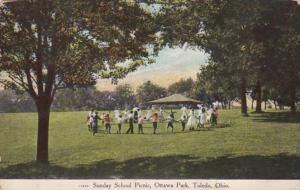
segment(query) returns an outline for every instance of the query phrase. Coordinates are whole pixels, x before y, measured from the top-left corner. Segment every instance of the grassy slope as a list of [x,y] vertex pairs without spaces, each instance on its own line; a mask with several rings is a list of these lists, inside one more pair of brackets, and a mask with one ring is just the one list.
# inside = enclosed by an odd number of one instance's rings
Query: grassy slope
[[[50,166],[39,166],[34,163],[36,144],[36,125],[37,117],[35,113],[0,114],[0,154],[2,158],[0,165],[0,177],[4,178],[57,177],[64,178],[69,177],[73,178],[82,177],[136,177],[151,178],[155,177],[170,178],[176,177],[189,178],[300,178],[300,154],[300,115],[292,116],[283,112],[278,112],[259,114],[252,114],[246,118],[240,117],[239,110],[221,111],[220,122],[230,121],[233,123],[232,127],[182,133],[180,125],[176,124],[176,134],[166,133],[165,124],[159,124],[159,135],[153,135],[150,123],[145,125],[145,134],[121,135],[114,134],[108,135],[100,133],[94,137],[88,132],[84,121],[86,116],[86,112],[55,112],[51,114],[49,149],[50,155]],[[123,131],[127,130],[128,126],[124,125]],[[116,130],[116,126],[113,126],[113,134]]]

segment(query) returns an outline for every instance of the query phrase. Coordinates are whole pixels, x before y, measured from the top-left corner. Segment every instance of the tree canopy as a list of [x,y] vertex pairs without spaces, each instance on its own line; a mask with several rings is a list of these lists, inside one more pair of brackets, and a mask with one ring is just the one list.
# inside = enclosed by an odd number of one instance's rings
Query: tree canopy
[[167,91],[165,88],[158,86],[160,85],[155,84],[150,81],[147,81],[137,88],[136,95],[137,101],[140,103],[146,103],[152,100],[153,100],[164,97],[167,95]]
[[5,87],[28,92],[35,102],[39,115],[39,119],[37,160],[48,161],[48,135],[50,108],[57,89],[73,86],[94,85],[99,78],[111,78],[114,83],[120,78],[125,77],[127,73],[134,71],[138,66],[154,62],[152,56],[156,54],[159,46],[157,36],[159,28],[155,23],[155,15],[141,6],[139,2],[90,0],[83,1],[63,0],[25,0],[2,4],[0,8],[0,72],[4,72],[8,75],[0,81]]
[[[300,49],[299,30],[300,6],[294,1],[285,1],[277,0],[271,1],[257,0],[253,1],[233,0],[218,1],[210,0],[204,1],[187,1],[180,5],[165,5],[161,17],[161,24],[163,28],[164,43],[173,46],[181,46],[188,44],[189,47],[202,49],[210,55],[210,61],[206,69],[200,68],[214,75],[209,79],[214,80],[222,76],[224,80],[219,80],[220,87],[232,86],[232,89],[236,89],[240,99],[242,104],[242,113],[247,114],[246,95],[251,89],[255,89],[257,102],[257,111],[261,111],[262,86],[268,86],[281,92],[284,87],[284,91],[289,93],[289,103],[292,112],[295,112],[295,96],[297,89],[299,89],[299,62]],[[218,88],[214,87],[215,92],[219,91]],[[210,81],[211,85],[215,81]],[[225,92],[227,89],[221,89]]]

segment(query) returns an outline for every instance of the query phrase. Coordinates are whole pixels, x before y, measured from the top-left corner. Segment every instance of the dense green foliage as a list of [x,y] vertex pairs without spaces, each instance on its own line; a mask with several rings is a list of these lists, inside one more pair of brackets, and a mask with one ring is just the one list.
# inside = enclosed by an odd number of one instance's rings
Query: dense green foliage
[[26,0],[3,3],[0,7],[0,72],[4,72],[8,77],[0,78],[0,82],[4,87],[20,91],[26,91],[34,101],[39,115],[38,120],[37,161],[48,162],[48,140],[50,109],[56,93],[58,89],[75,86],[85,86],[95,84],[98,78],[110,78],[115,83],[141,65],[153,63],[153,55],[157,54],[159,41],[157,34],[159,28],[155,23],[155,15],[141,6],[140,3],[130,3],[126,1],[113,1],[89,0],[85,1],[61,0],[47,0],[31,1]]
[[171,94],[175,94],[177,93],[182,94],[186,96],[192,96],[193,86],[194,88],[194,82],[192,78],[187,78],[189,79],[181,79],[177,82],[172,83],[174,84],[169,85],[168,89],[168,93]]
[[136,97],[138,102],[141,103],[146,103],[153,100],[166,96],[167,92],[168,91],[164,88],[159,86],[160,85],[155,84],[150,81],[147,81],[137,88]]
[[[267,98],[277,101],[281,101],[290,106],[292,112],[295,112],[295,103],[297,100],[296,94],[299,89],[300,79],[300,51],[300,6],[294,1],[284,0],[286,1],[276,0],[269,1],[261,0],[250,1],[238,0],[227,0],[221,1],[207,0],[205,1],[187,1],[182,4],[168,4],[163,6],[163,13],[160,18],[160,23],[163,27],[162,35],[166,44],[173,46],[183,46],[187,43],[190,47],[194,47],[205,50],[210,56],[210,60],[207,67],[202,67],[198,76],[198,90],[207,87],[207,91],[213,99],[217,99],[223,102],[227,102],[235,98],[239,98],[242,104],[242,113],[247,114],[246,99],[245,94],[251,91],[255,93],[255,99],[257,100],[256,111],[261,112],[262,90],[264,87],[265,95],[273,93]],[[206,81],[202,81],[204,77]]]

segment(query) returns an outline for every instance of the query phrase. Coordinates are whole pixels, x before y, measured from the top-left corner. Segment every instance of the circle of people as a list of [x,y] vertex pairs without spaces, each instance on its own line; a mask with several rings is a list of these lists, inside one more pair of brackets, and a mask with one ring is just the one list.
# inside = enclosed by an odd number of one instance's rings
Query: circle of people
[[[196,114],[194,109],[188,109],[185,107],[181,107],[181,115],[180,119],[176,120],[173,111],[167,112],[161,107],[158,112],[155,112],[154,109],[148,109],[147,114],[143,115],[142,110],[138,108],[134,108],[133,110],[125,110],[122,115],[119,110],[114,110],[114,118],[108,113],[103,113],[100,117],[97,111],[91,110],[88,114],[86,122],[88,126],[88,130],[92,132],[94,136],[98,131],[98,121],[101,120],[107,134],[111,134],[111,130],[113,122],[113,120],[117,127],[117,134],[121,134],[121,132],[124,123],[128,124],[128,128],[126,134],[134,134],[134,124],[137,124],[138,128],[138,134],[144,134],[143,127],[146,121],[152,122],[153,134],[157,134],[156,133],[159,123],[167,122],[167,131],[170,127],[173,133],[174,129],[174,122],[181,122],[182,131],[186,131],[185,130],[187,126],[190,131],[201,128],[204,128],[206,123],[212,127],[216,127],[219,114],[217,107],[211,106],[210,108],[206,108],[203,106],[199,106],[198,115]],[[168,115],[165,118],[165,112]]]

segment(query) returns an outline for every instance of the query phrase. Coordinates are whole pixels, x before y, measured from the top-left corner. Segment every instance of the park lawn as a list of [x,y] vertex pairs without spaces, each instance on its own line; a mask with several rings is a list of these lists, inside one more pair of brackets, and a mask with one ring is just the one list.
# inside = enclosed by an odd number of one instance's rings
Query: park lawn
[[[249,117],[242,117],[238,109],[220,111],[220,124],[230,123],[230,126],[223,128],[212,128],[199,131],[181,132],[181,127],[179,123],[175,123],[175,133],[166,130],[166,123],[159,124],[158,134],[152,135],[151,123],[143,125],[145,134],[141,135],[137,134],[137,125],[133,135],[115,134],[117,126],[113,125],[113,134],[108,135],[101,132],[93,136],[88,131],[85,122],[87,112],[52,112],[50,124],[49,151],[50,164],[46,166],[34,163],[36,151],[37,113],[0,113],[0,155],[2,159],[0,163],[0,178],[218,178],[259,179],[291,179],[300,178],[300,113],[293,115],[283,111],[274,111],[257,114],[251,113]],[[128,127],[126,123],[123,127],[123,133]],[[179,118],[179,112],[175,118]]]

